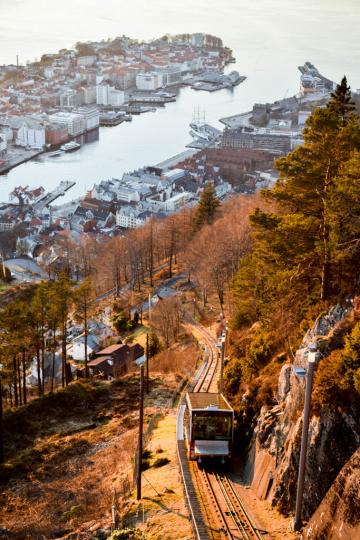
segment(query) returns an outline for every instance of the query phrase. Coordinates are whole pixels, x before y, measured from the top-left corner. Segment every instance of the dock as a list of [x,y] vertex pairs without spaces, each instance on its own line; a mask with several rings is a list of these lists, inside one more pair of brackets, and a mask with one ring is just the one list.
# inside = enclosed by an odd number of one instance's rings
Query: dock
[[63,195],[77,183],[73,181],[61,181],[58,187],[52,191],[48,193],[42,198],[34,204],[33,208],[37,211],[40,211],[53,202],[58,198]]
[[14,149],[11,148],[8,152],[10,155],[7,160],[4,164],[0,166],[0,174],[5,174],[17,166],[29,161],[45,152],[43,149],[39,150],[27,151],[18,148]]
[[248,127],[252,125],[248,123],[253,114],[251,110],[250,112],[248,112],[237,114],[232,116],[226,117],[219,119],[219,122],[230,128],[234,129],[242,127]]
[[198,150],[190,149],[187,150],[182,152],[154,166],[155,167],[164,171],[168,170],[170,167],[174,167],[174,166],[197,153]]

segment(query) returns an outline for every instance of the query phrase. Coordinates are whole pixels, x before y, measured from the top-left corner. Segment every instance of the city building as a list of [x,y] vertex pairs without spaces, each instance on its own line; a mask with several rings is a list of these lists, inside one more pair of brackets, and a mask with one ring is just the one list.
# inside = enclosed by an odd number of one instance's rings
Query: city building
[[11,230],[14,228],[16,223],[15,220],[13,220],[7,217],[1,217],[0,220],[0,232],[3,232]]
[[85,86],[83,87],[84,97],[84,104],[86,105],[95,104],[96,102],[96,86]]
[[100,117],[99,112],[96,106],[89,106],[85,107],[80,107],[77,109],[77,113],[83,117],[85,122],[85,129],[88,131],[95,129],[99,127],[99,119]]
[[59,124],[66,127],[69,135],[74,136],[84,133],[85,129],[85,121],[84,117],[80,114],[76,113],[64,112],[58,112],[53,114],[48,117],[51,123]]
[[287,154],[291,149],[291,135],[285,135],[266,133],[250,132],[246,132],[241,129],[225,129],[223,133],[221,145],[224,148],[228,147],[233,148],[245,148],[263,150],[273,154]]
[[16,141],[16,145],[21,146],[27,148],[38,149],[42,149],[45,144],[45,128],[41,125],[27,119],[23,119],[22,123],[17,132]]
[[147,73],[139,73],[136,77],[136,86],[138,90],[149,91],[156,90],[162,87],[162,76],[155,72],[151,72]]
[[96,105],[119,107],[123,105],[125,101],[125,94],[123,90],[116,89],[116,88],[111,86],[106,82],[102,82],[96,86]]
[[4,133],[0,133],[0,156],[4,156],[7,150],[7,139],[5,134]]
[[145,221],[139,217],[139,211],[135,208],[131,206],[123,206],[116,212],[116,225],[123,228],[130,229],[136,228],[144,224]]
[[48,123],[45,127],[45,141],[47,145],[54,146],[60,145],[68,140],[68,131],[67,126],[60,124],[52,123]]
[[88,55],[84,56],[81,56],[76,59],[77,66],[80,67],[86,67],[93,66],[95,63],[97,59],[96,55]]

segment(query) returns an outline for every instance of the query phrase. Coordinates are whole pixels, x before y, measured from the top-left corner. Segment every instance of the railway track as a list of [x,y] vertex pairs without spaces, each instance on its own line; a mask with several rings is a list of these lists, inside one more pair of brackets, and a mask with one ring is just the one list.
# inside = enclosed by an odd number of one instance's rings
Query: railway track
[[[223,471],[213,470],[188,461],[183,432],[183,420],[185,405],[181,401],[178,411],[177,442],[179,463],[187,501],[193,524],[194,534],[197,540],[260,540],[264,537],[254,525],[244,506],[231,478]],[[194,326],[201,337],[206,346],[206,364],[201,367],[195,378],[194,383],[188,387],[188,391],[199,392],[218,392],[218,383],[217,379],[219,364],[218,353],[215,340],[208,331],[201,327]]]
[[207,348],[207,363],[204,372],[196,384],[193,390],[195,392],[207,392],[211,391],[218,392],[217,385],[216,376],[218,368],[218,352],[215,346],[215,341],[213,337],[204,329],[200,327],[196,327],[197,331],[201,334]]
[[199,473],[202,477],[202,483],[209,496],[216,514],[217,522],[220,523],[219,537],[223,539],[262,540],[261,534],[254,525],[241,500],[232,481],[227,474],[222,471],[219,471],[198,467]]

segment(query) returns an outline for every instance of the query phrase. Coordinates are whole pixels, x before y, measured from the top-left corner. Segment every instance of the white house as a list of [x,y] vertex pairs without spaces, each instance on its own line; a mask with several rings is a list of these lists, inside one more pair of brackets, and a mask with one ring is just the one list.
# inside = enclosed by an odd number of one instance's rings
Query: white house
[[39,124],[31,123],[24,121],[19,129],[17,133],[16,144],[23,147],[29,147],[33,149],[42,149],[45,144],[45,128]]
[[[85,361],[85,337],[83,333],[72,340],[67,352],[74,360],[81,361]],[[100,341],[98,337],[92,334],[89,334],[87,340],[87,350],[88,358],[90,354],[98,352],[100,349]]]
[[163,203],[163,207],[165,211],[169,212],[173,212],[183,206],[188,202],[191,197],[191,193],[184,191],[185,192],[178,193],[174,195],[168,199]]
[[138,90],[149,91],[157,90],[162,87],[162,76],[155,72],[151,72],[147,73],[140,73],[136,75],[136,86]]
[[130,229],[136,228],[144,224],[144,220],[138,217],[138,210],[130,206],[123,206],[117,211],[116,216],[116,224],[123,228],[132,228]]

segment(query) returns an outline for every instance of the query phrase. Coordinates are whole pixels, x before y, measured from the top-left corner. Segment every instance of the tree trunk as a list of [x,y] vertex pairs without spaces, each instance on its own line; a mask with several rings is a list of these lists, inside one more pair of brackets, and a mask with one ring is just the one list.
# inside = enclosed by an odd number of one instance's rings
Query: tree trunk
[[12,409],[13,405],[12,389],[12,384],[9,384],[8,389],[9,387],[9,394],[10,406]]
[[46,393],[45,392],[45,347],[43,343],[41,351],[41,362],[42,380],[42,394]]
[[67,358],[66,343],[67,332],[66,325],[66,316],[63,320],[62,329],[62,387],[67,386],[69,381],[68,382],[68,377],[66,371]]
[[153,231],[152,220],[150,223],[150,254],[149,267],[150,287],[153,287]]
[[19,398],[19,402],[20,406],[21,406],[23,402],[22,399],[22,387],[21,378],[20,363],[19,359],[16,359],[17,367],[17,376],[18,382]]
[[27,402],[27,397],[26,378],[26,361],[25,350],[23,350],[22,353],[22,368],[23,374],[22,372],[23,378],[23,401],[25,405]]
[[87,307],[85,303],[84,310],[84,334],[85,342],[84,340],[85,356],[85,377],[87,378],[89,377],[88,362],[88,337],[87,318]]
[[55,349],[53,349],[52,354],[52,363],[51,380],[51,386],[50,393],[53,393],[54,388],[54,384],[55,368]]
[[329,237],[330,235],[329,226],[327,218],[327,195],[330,184],[330,167],[331,163],[329,162],[326,175],[324,183],[322,203],[322,221],[323,259],[322,269],[321,284],[321,300],[325,301],[328,297],[329,291],[330,265]]
[[17,366],[16,357],[13,357],[13,378],[14,392],[14,396],[15,406],[16,408],[19,404],[18,392],[17,379]]
[[36,351],[37,365],[37,373],[38,391],[38,396],[40,397],[42,393],[41,373],[41,369],[40,365],[41,363],[40,354],[40,350],[38,346],[37,347]]

